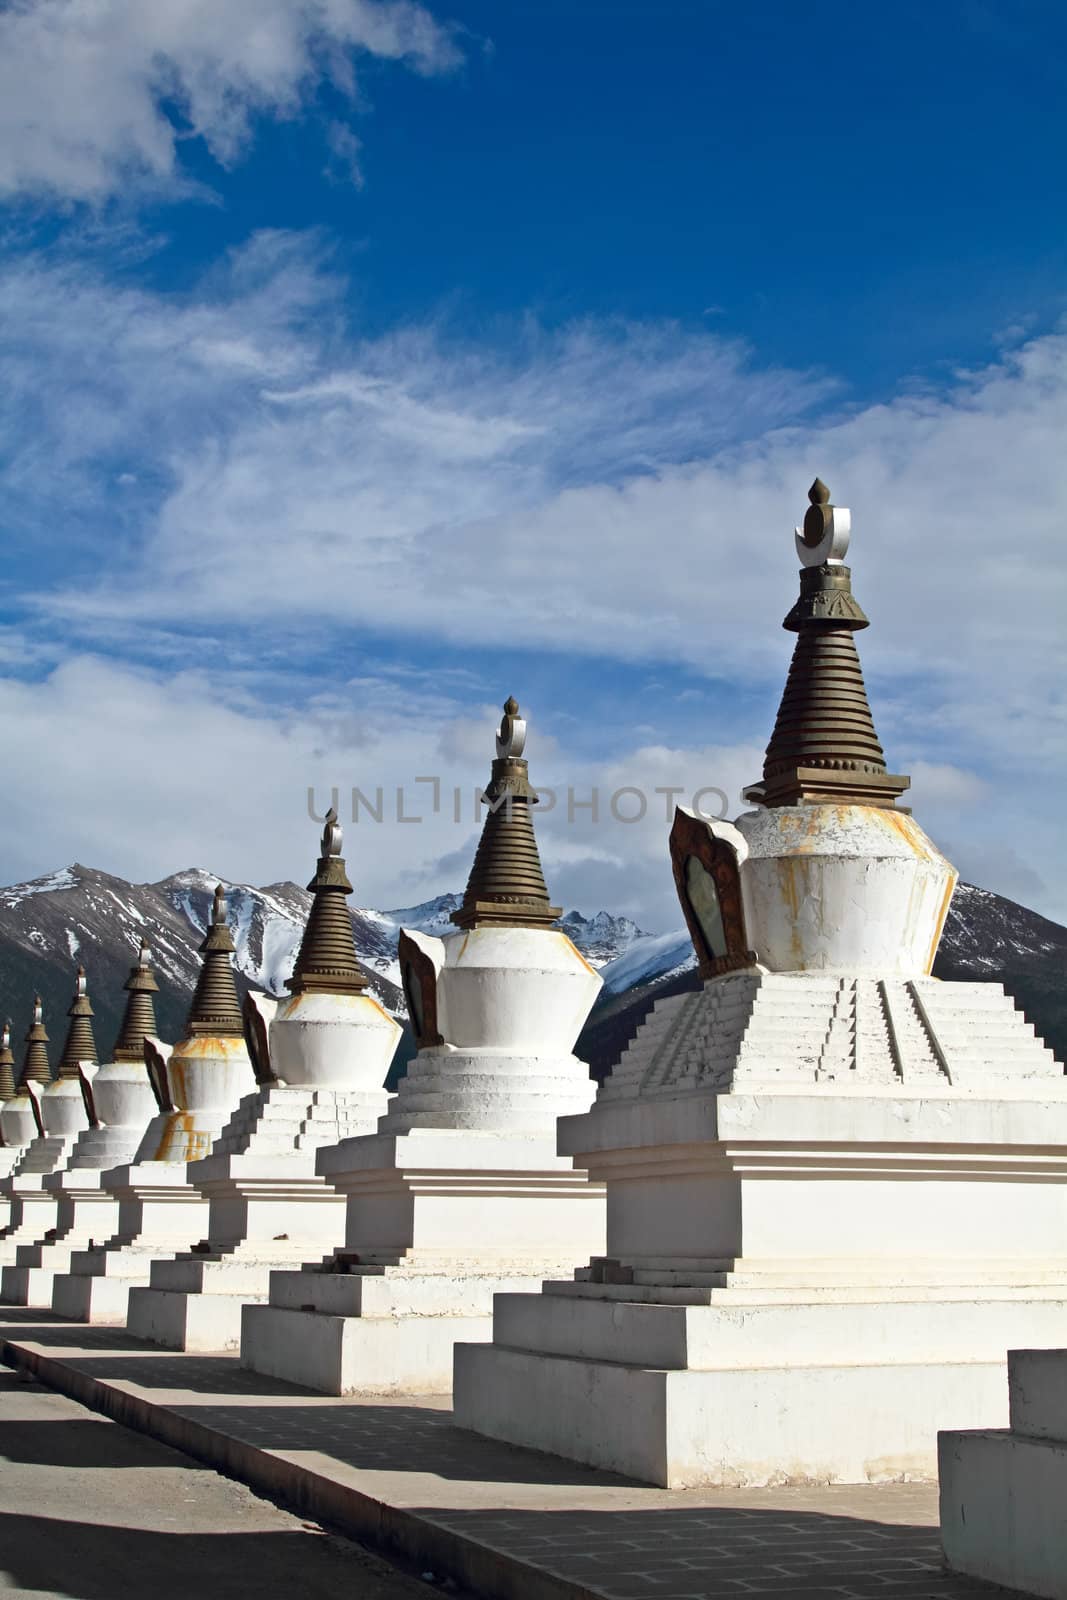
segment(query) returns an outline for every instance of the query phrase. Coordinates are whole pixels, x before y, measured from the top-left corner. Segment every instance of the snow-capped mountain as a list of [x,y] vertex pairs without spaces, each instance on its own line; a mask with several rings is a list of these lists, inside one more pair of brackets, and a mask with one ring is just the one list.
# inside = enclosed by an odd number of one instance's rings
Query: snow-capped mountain
[[[12,1015],[16,1054],[28,1021],[34,991],[41,991],[55,1059],[63,1042],[76,962],[86,964],[100,1052],[110,1051],[123,1010],[123,984],[142,937],[150,942],[160,983],[156,1015],[164,1038],[178,1037],[199,968],[197,948],[206,926],[217,876],[195,867],[151,884],[136,885],[77,863],[44,877],[0,891],[0,1017]],[[1067,930],[989,891],[961,884],[952,902],[935,970],[937,976],[1002,980],[1061,1059],[1067,1052]],[[645,933],[631,919],[601,911],[591,917],[571,908],[559,923],[604,978],[604,991],[578,1046],[600,1075],[611,1065],[656,997],[696,983],[695,957],[685,928],[659,934]],[[228,893],[239,991],[255,986],[279,996],[291,971],[311,901],[308,891],[288,881],[260,888],[223,881]],[[395,1016],[405,1017],[396,948],[401,926],[436,935],[449,931],[459,895],[447,894],[395,910],[352,908],[355,946],[378,998]]]
[[[290,976],[311,901],[310,892],[288,881],[260,888],[221,879],[201,868],[189,868],[153,884],[134,884],[78,863],[30,882],[0,890],[0,1017],[11,1013],[16,1047],[28,1022],[33,993],[40,990],[56,1055],[64,1037],[76,963],[85,963],[95,1013],[98,1049],[109,1050],[120,1022],[124,999],[122,986],[143,936],[150,942],[160,987],[156,1014],[164,1037],[175,1038],[185,1016],[199,967],[197,947],[205,931],[216,882],[223,881],[227,892],[239,990],[255,987],[279,996]],[[401,926],[437,935],[451,930],[450,913],[461,904],[458,894],[445,894],[415,905],[391,910],[351,908],[357,952],[380,1001],[397,1016],[405,1016],[396,947]],[[588,919],[572,909],[562,924],[593,965],[602,966],[648,937],[629,919],[602,912]]]

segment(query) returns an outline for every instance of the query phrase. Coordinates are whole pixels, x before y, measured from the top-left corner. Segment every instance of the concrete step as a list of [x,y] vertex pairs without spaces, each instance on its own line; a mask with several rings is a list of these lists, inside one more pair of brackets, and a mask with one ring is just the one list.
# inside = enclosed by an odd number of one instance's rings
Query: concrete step
[[712,1290],[709,1305],[667,1305],[575,1296],[499,1294],[495,1300],[494,1343],[505,1348],[643,1368],[697,1371],[782,1368],[797,1364],[815,1367],[867,1363],[894,1364],[1004,1360],[1008,1348],[1051,1343],[1063,1333],[1063,1294],[1010,1294],[1000,1298],[899,1297],[773,1300]]
[[1052,1439],[1067,1445],[1067,1349],[1012,1349],[1008,1353],[1009,1417],[1013,1432],[1034,1438]]
[[1067,1443],[998,1430],[964,1431],[942,1431],[938,1440],[942,1543],[949,1570],[1047,1600],[1067,1600]]

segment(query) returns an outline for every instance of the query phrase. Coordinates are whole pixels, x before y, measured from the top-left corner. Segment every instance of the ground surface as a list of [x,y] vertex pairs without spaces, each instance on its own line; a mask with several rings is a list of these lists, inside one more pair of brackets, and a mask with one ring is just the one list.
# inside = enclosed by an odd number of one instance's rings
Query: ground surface
[[230,1600],[249,1596],[307,1600],[408,1600],[432,1594],[430,1586],[400,1572],[350,1540],[324,1533],[253,1494],[250,1490],[143,1435],[128,1430],[10,1371],[0,1371],[0,1595],[6,1600],[32,1596],[34,1600]]
[[[762,1489],[667,1491],[465,1432],[453,1426],[447,1397],[330,1398],[243,1370],[234,1356],[177,1355],[133,1339],[121,1329],[92,1328],[5,1306],[0,1314],[0,1349],[8,1362],[38,1369],[47,1380],[214,1462],[372,1543],[384,1542],[407,1560],[436,1570],[437,1585],[413,1583],[422,1600],[451,1579],[489,1600],[967,1600],[990,1600],[1006,1592],[944,1572],[941,1563],[936,1484],[809,1485]],[[70,1443],[30,1446],[5,1445],[18,1496],[62,1566],[63,1581],[49,1592],[87,1600],[207,1600],[232,1595],[392,1599],[388,1572],[355,1550],[351,1558],[222,1478],[161,1452],[191,1484],[188,1502],[147,1486],[164,1521],[148,1518],[129,1487],[164,1470],[124,1474],[107,1450],[141,1450],[141,1440],[103,1427],[86,1412],[65,1427]],[[57,1458],[78,1460],[73,1427],[81,1427],[83,1472],[71,1475],[72,1494],[94,1477],[92,1462],[118,1470],[95,1473],[98,1503],[45,1509],[25,1475]],[[30,1539],[12,1595],[27,1593],[35,1545]],[[9,1489],[0,1482],[0,1513],[13,1509]],[[111,1562],[105,1583],[92,1575],[93,1563]],[[122,1574],[144,1570],[147,1580],[137,1589]]]

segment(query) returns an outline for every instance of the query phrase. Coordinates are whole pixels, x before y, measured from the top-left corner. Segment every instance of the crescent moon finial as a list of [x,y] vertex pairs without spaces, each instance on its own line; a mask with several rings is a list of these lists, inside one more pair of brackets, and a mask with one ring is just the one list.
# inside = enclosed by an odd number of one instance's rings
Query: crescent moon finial
[[810,504],[804,518],[803,525],[794,529],[797,554],[805,567],[814,567],[826,564],[841,565],[848,550],[851,526],[851,515],[848,508],[830,504],[830,490],[820,478],[816,477],[808,492]]

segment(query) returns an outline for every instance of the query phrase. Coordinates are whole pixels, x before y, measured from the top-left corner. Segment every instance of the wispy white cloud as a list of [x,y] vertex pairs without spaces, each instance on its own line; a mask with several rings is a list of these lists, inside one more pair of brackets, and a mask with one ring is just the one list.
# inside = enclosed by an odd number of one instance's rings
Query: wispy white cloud
[[[874,625],[859,640],[883,741],[895,769],[913,767],[917,810],[946,845],[987,866],[979,878],[997,888],[998,836],[1011,836],[1020,864],[1012,883],[1040,882],[1039,904],[1054,912],[1067,898],[1053,799],[1063,775],[1063,635],[1067,464],[1059,447],[1067,422],[1067,338],[1039,336],[946,385],[859,409],[843,406],[830,378],[765,368],[737,343],[666,324],[499,328],[473,342],[443,321],[369,340],[348,324],[341,285],[313,240],[263,235],[196,291],[177,298],[113,286],[81,264],[29,258],[0,273],[0,312],[12,333],[0,359],[0,420],[6,452],[2,507],[15,555],[6,576],[37,604],[37,634],[154,662],[161,728],[197,725],[166,698],[180,674],[186,630],[216,638],[205,704],[225,704],[241,759],[288,771],[350,746],[391,774],[406,751],[408,686],[384,673],[322,700],[302,679],[302,649],[366,631],[408,639],[415,664],[424,645],[454,648],[460,670],[468,644],[559,653],[572,661],[578,697],[585,660],[652,661],[659,687],[640,698],[640,724],[657,727],[656,699],[678,710],[671,665],[707,676],[710,700],[685,702],[693,731],[666,764],[732,791],[756,776],[764,726],[735,760],[718,725],[736,691],[776,692],[792,642],[777,626],[796,593],[791,528],[817,471],[854,510],[854,586]],[[662,820],[608,842],[570,830],[560,851],[561,894],[584,903],[666,916]],[[469,785],[474,745],[456,722],[469,714],[471,683],[444,685],[433,735],[445,769]],[[400,828],[375,857],[374,871],[395,876],[449,858],[457,839]],[[594,729],[559,722],[567,781],[594,781]],[[625,769],[654,768],[658,743],[635,729]],[[58,704],[37,684],[19,701],[51,728]],[[306,744],[285,745],[311,708]],[[559,819],[543,819],[549,860]]]
[[[187,0],[14,0],[0,11],[0,193],[97,203],[130,188],[189,192],[192,187],[179,159],[182,140],[201,137],[217,162],[231,166],[245,152],[256,115],[291,119],[326,80],[354,101],[359,55],[401,62],[423,75],[446,71],[460,61],[453,33],[411,0]],[[342,157],[352,178],[358,176],[358,141],[350,128],[334,121],[330,142],[334,157]]]

